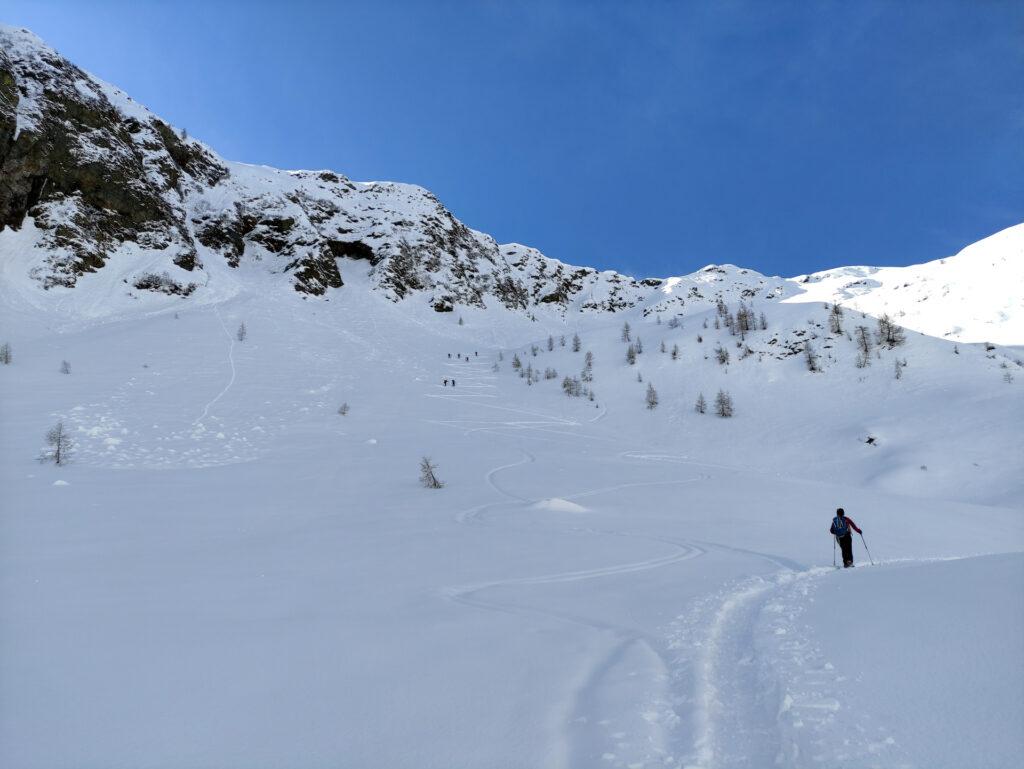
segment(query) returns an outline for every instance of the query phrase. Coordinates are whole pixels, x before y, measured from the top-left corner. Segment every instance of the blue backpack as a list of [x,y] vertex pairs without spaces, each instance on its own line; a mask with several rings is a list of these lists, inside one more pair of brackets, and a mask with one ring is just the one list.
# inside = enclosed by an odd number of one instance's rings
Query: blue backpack
[[833,518],[832,528],[833,534],[837,537],[841,538],[849,535],[849,527],[845,518],[837,515]]

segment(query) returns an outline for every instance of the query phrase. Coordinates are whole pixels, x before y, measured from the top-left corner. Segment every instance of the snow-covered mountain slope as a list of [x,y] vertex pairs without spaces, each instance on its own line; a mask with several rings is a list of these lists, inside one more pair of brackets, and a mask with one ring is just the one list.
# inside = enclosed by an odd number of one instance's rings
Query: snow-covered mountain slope
[[817,301],[838,302],[847,307],[876,316],[888,313],[907,327],[926,334],[966,342],[990,342],[998,344],[1024,344],[1024,223],[1002,231],[969,246],[955,256],[908,267],[845,267],[794,278],[805,292],[796,301]]
[[[662,767],[1006,767],[1024,751],[1023,715],[1024,455],[1024,353],[1012,304],[1000,326],[986,326],[970,297],[1017,297],[1019,227],[991,239],[1008,258],[986,270],[990,244],[928,267],[933,286],[952,261],[974,288],[958,303],[954,279],[944,305],[963,330],[1004,344],[967,343],[937,327],[889,333],[845,296],[833,307],[846,277],[794,282],[727,265],[648,282],[559,263],[523,245],[500,245],[461,224],[424,190],[403,185],[354,183],[330,172],[286,172],[226,162],[18,30],[0,29],[0,70],[0,374],[0,766],[26,769],[276,767]],[[864,530],[854,573],[832,571],[828,523],[841,504]],[[48,429],[62,421],[75,445],[68,465],[37,462]],[[899,287],[881,307],[910,329],[917,320]],[[435,460],[444,488],[429,491],[416,482],[422,456]],[[730,395],[733,417],[714,415],[718,393]]]
[[999,233],[948,259],[908,268],[848,267],[788,280],[726,265],[709,267],[688,276],[640,280],[612,272],[568,265],[519,244],[502,245],[463,224],[428,191],[410,184],[352,181],[333,171],[288,171],[227,161],[201,142],[176,130],[123,92],[77,68],[26,30],[0,26],[0,273],[10,301],[24,302],[71,319],[125,317],[139,312],[221,302],[244,291],[296,290],[307,296],[351,302],[345,287],[354,275],[370,277],[358,283],[395,301],[408,300],[446,313],[460,306],[511,308],[524,312],[616,312],[635,307],[665,313],[702,311],[718,300],[836,301],[876,316],[886,311],[914,330],[965,342],[1023,343],[1024,224]]
[[[239,288],[230,271],[248,265],[286,277],[288,284],[307,295],[322,295],[343,285],[348,270],[369,270],[374,288],[397,300],[415,293],[440,312],[456,304],[483,306],[484,300],[521,309],[540,303],[566,304],[575,299],[592,307],[613,309],[634,304],[642,286],[631,278],[563,265],[516,246],[500,248],[490,237],[464,226],[429,192],[417,186],[384,182],[357,183],[331,171],[286,171],[225,161],[200,142],[176,131],[121,91],[83,72],[26,31],[0,27],[0,242],[8,282],[25,275],[43,289],[80,287],[84,292],[103,295],[103,302],[85,303],[93,312],[122,310],[132,295],[154,304],[153,294],[219,301]],[[98,272],[105,280],[87,279]]]
[[[867,365],[857,368],[857,326],[875,321],[848,310],[836,335],[821,304],[764,304],[767,328],[733,336],[712,308],[673,326],[638,307],[615,315],[539,313],[535,322],[517,310],[462,308],[463,324],[424,305],[392,302],[355,276],[350,304],[304,302],[292,291],[241,294],[219,304],[54,329],[46,311],[0,304],[0,327],[12,344],[13,362],[0,366],[0,487],[0,765],[33,768],[278,766],[501,767],[997,766],[1020,751],[1021,689],[1021,561],[968,558],[935,568],[930,558],[1024,551],[1021,369],[1006,353],[911,333],[896,349],[873,344]],[[839,504],[861,525],[879,570],[833,573],[828,521]],[[65,468],[35,462],[45,431],[59,418],[69,427],[78,449]],[[581,375],[590,351],[593,399],[564,395],[563,377]],[[435,492],[416,484],[422,455],[433,457],[447,486]],[[731,393],[736,413],[729,420],[712,414],[718,390]],[[800,346],[811,335],[823,371],[809,372]],[[511,366],[515,356],[541,376],[530,383]],[[647,384],[655,386],[660,404],[645,408]],[[699,392],[709,400],[708,414],[693,411]],[[631,366],[625,352],[640,340],[643,348]],[[977,699],[945,702],[944,691]]]

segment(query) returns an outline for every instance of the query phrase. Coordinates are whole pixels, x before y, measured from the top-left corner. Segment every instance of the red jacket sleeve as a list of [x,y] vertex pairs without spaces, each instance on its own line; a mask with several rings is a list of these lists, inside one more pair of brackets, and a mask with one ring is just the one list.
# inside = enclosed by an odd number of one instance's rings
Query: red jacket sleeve
[[860,534],[862,533],[861,529],[857,526],[853,520],[847,516],[846,521],[850,526],[853,530]]

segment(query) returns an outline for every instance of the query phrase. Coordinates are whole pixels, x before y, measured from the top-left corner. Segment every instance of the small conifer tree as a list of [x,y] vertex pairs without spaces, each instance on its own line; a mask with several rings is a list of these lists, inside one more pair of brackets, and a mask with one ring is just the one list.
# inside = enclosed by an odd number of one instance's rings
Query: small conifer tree
[[437,465],[432,462],[429,457],[423,456],[420,461],[420,482],[425,488],[436,489],[442,488],[445,484],[436,476]]
[[74,448],[74,444],[62,421],[58,421],[46,434],[46,441],[47,447],[39,457],[41,462],[53,462],[57,465],[64,465],[68,463]]
[[658,395],[652,383],[648,383],[648,387],[646,391],[645,400],[646,406],[648,410],[652,410],[656,408],[659,402]]
[[719,390],[715,400],[716,414],[720,417],[727,418],[733,416],[733,404],[730,394],[723,390]]

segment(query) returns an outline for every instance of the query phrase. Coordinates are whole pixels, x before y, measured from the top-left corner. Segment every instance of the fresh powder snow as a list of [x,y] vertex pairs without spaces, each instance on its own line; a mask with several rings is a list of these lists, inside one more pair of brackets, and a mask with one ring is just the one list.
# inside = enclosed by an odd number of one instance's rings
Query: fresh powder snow
[[[858,369],[856,341],[826,334],[828,311],[819,302],[764,305],[768,328],[746,334],[746,358],[712,307],[686,314],[675,329],[642,310],[598,315],[463,308],[463,321],[410,302],[395,304],[353,277],[340,301],[310,305],[295,294],[254,289],[213,307],[197,304],[103,322],[65,319],[5,302],[1,321],[15,358],[0,370],[4,406],[0,690],[0,753],[3,765],[23,767],[408,766],[1004,766],[1022,748],[1022,526],[1021,383],[1001,380],[1020,348],[987,348],[917,334]],[[840,504],[864,529],[875,567],[857,539],[854,571],[833,571],[829,522]],[[59,468],[35,463],[46,429],[61,419],[76,443],[72,462]],[[823,371],[809,372],[802,354],[775,356],[778,348],[814,328]],[[587,350],[593,352],[593,400],[565,395],[560,381],[580,373]],[[416,469],[421,455],[433,458],[443,489],[421,488]],[[556,368],[559,378],[527,382],[510,367],[514,355],[537,371]],[[628,365],[620,328],[627,319],[645,351]],[[723,387],[732,394],[734,417],[715,417],[714,396]],[[545,340],[579,333],[580,352]],[[657,409],[644,407],[647,382],[661,394]],[[712,352],[718,343],[734,352],[726,366]],[[847,310],[846,326],[876,323]],[[707,414],[693,411],[699,392],[708,400]],[[893,360],[908,362],[897,380]]]
[[[82,261],[98,237],[86,224],[103,215],[79,194],[42,199],[19,225],[0,228],[0,376],[0,766],[22,769],[201,769],[279,767],[554,768],[1015,767],[1024,751],[1024,455],[1020,436],[1024,418],[1024,224],[1009,228],[946,258],[907,268],[844,267],[787,280],[733,265],[710,265],[690,275],[645,280],[563,264],[521,244],[502,245],[462,224],[429,192],[413,185],[352,182],[333,172],[291,172],[224,161],[197,140],[182,138],[122,92],[73,67],[29,32],[0,26],[0,65],[28,79],[16,104],[0,104],[0,123],[22,147],[49,124],[54,92],[114,124],[75,134],[76,162],[139,162],[136,186],[162,218],[148,231],[106,233],[101,256]],[[864,529],[854,540],[856,569],[838,569],[829,523],[840,506]],[[422,482],[425,458],[438,484]],[[68,454],[54,463],[55,439]]]

